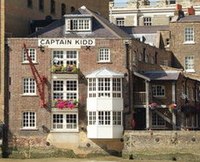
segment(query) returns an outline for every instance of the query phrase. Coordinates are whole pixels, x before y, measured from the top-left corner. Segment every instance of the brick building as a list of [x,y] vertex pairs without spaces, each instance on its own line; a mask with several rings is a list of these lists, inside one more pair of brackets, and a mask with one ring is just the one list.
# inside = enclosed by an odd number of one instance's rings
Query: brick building
[[[50,25],[26,38],[8,38],[7,55],[8,64],[6,82],[9,83],[7,90],[9,93],[9,98],[6,109],[7,111],[6,122],[9,145],[17,147],[33,145],[33,146],[44,147],[54,146],[76,150],[82,148],[89,153],[99,151],[121,151],[123,144],[120,139],[122,138],[124,130],[133,129],[164,129],[199,128],[198,116],[197,112],[198,100],[196,95],[191,98],[192,103],[188,101],[189,97],[186,104],[185,90],[192,85],[199,87],[199,80],[190,75],[186,75],[179,69],[167,67],[172,65],[172,53],[167,51],[150,46],[132,38],[116,26],[110,23],[104,18],[83,6],[72,14],[68,14],[62,19],[54,22]],[[183,99],[180,98],[183,91]],[[189,112],[183,112],[191,108]],[[194,92],[186,92],[189,93],[194,94]],[[168,66],[165,66],[167,61]],[[193,120],[195,115],[196,120]]]
[[196,12],[196,16],[200,14],[200,8],[199,4],[200,4],[199,0],[189,0],[191,1],[185,0],[159,0],[151,2],[147,0],[138,0],[140,1],[129,0],[126,4],[122,5],[124,4],[119,5],[114,3],[115,2],[110,2],[110,21],[115,24],[119,26],[147,26],[164,25],[168,25],[171,20],[171,19],[175,14],[174,9],[175,11],[176,5],[176,4],[180,4],[184,7],[182,9],[186,15],[188,12],[188,10],[192,5]]
[[4,47],[7,42],[5,42],[5,37],[27,36],[31,31],[30,27],[30,23],[34,20],[43,20],[50,17],[53,19],[59,19],[66,13],[70,13],[81,6],[84,5],[99,13],[107,18],[109,17],[109,0],[98,0],[93,3],[93,0],[81,0],[83,1],[75,0],[5,0],[1,0],[1,6],[0,10],[1,16],[1,32],[0,30],[1,44],[0,52],[1,58],[1,82],[0,105],[1,105],[0,112],[0,122],[2,123],[4,120],[4,101],[8,97],[4,95],[4,88],[6,83],[4,81],[4,74],[5,64],[4,60],[5,52]]
[[180,19],[174,21],[170,23],[169,29],[171,33],[170,45],[170,49],[174,54],[175,57],[174,66],[184,69],[185,72],[200,74],[200,68],[199,63],[200,59],[199,54],[199,47],[200,39],[199,35],[200,23],[200,16],[198,15],[189,15],[191,16],[186,16]]

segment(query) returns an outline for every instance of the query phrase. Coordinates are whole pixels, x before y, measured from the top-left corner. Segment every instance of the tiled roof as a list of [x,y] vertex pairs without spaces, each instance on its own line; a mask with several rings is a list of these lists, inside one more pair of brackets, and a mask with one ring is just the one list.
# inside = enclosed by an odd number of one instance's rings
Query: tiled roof
[[178,79],[180,72],[181,71],[149,71],[147,72],[146,72],[142,75],[144,75],[149,78],[151,79],[149,80],[178,80]]
[[89,16],[93,17],[92,22],[92,32],[86,32],[82,33],[76,32],[71,32],[68,34],[65,33],[65,20],[64,18],[60,20],[54,22],[49,25],[41,30],[37,32],[30,35],[30,36],[35,37],[80,37],[100,38],[123,38],[130,39],[130,36],[118,27],[116,25],[112,24],[106,19],[94,12],[87,9],[88,8],[82,7],[72,14],[66,15],[66,17],[70,17],[74,16],[75,17],[79,15],[80,16]]
[[121,27],[122,30],[129,34],[142,34],[147,33],[145,34],[156,33],[158,31],[169,30],[169,26],[167,25],[163,25],[159,26],[139,26],[125,27]]
[[180,23],[185,22],[199,22],[200,24],[200,15],[188,15],[190,16],[186,16],[178,20],[178,22],[182,22]]

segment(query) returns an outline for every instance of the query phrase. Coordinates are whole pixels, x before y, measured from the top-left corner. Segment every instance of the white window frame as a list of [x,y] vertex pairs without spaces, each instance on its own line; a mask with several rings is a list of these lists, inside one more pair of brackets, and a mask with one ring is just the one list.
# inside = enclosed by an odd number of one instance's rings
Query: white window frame
[[85,31],[91,31],[91,18],[71,18],[70,20],[70,18],[66,20],[66,31],[82,31],[80,32]]
[[[52,115],[52,122],[51,120],[52,126],[52,131],[59,132],[78,132],[79,128],[78,121],[78,112],[53,112]],[[58,119],[61,123],[54,122],[55,118],[53,117],[55,116],[58,115],[62,116],[62,118],[58,118]],[[75,115],[75,118],[68,119],[67,116],[68,115]],[[75,119],[75,122],[71,122],[69,121],[74,121]]]
[[[27,48],[28,54],[30,57],[33,63],[37,63],[37,53],[35,48]],[[22,54],[23,52],[22,57],[22,62],[25,63],[29,63],[26,52],[26,51],[23,47],[23,51]]]
[[119,26],[124,26],[125,22],[125,18],[121,17],[117,18],[116,19],[116,25]]
[[194,28],[192,27],[186,27],[184,30],[184,42],[185,44],[189,44],[194,43]]
[[122,126],[122,111],[88,111],[88,125],[92,125],[105,126]]
[[155,97],[165,97],[165,86],[161,85],[152,85],[152,95]]
[[[69,100],[74,100],[78,101],[78,79],[53,79],[52,82],[52,100],[58,99]],[[71,90],[67,89],[67,86],[69,86],[68,83],[69,83],[72,82],[76,83],[76,87],[73,86]],[[55,87],[57,83],[58,85],[59,86],[59,84],[58,82],[63,82],[63,83],[60,83],[60,85],[62,84],[62,87],[60,87],[60,89],[61,90],[54,90],[54,85]],[[55,93],[60,94],[61,94],[61,96],[57,95],[59,96],[58,98],[54,96]],[[73,90],[73,88],[75,89],[77,90]],[[58,86],[58,89],[59,89],[59,87]],[[73,97],[70,97],[71,96]]]
[[110,62],[111,60],[110,56],[111,58],[111,50],[108,48],[101,48],[99,49],[98,58],[98,62],[102,62],[100,63],[105,62]]
[[152,18],[150,17],[143,17],[143,25],[146,26],[151,26],[152,24]]
[[37,88],[35,80],[32,78],[23,78],[23,95],[36,95],[36,86]]
[[78,55],[79,57],[78,53],[80,53],[76,50],[53,50],[52,53],[52,65],[63,65],[65,67],[68,65],[76,65],[77,69],[79,65],[78,58],[79,60]]
[[25,111],[27,112],[23,112],[22,115],[22,129],[36,129],[36,121],[37,117],[36,119],[36,113],[31,111]]
[[122,112],[120,111],[113,111],[113,125],[122,125]]
[[122,78],[89,78],[88,81],[88,98],[122,98]]
[[195,61],[194,56],[186,56],[185,59],[185,71],[188,72],[195,72],[194,67],[194,59]]

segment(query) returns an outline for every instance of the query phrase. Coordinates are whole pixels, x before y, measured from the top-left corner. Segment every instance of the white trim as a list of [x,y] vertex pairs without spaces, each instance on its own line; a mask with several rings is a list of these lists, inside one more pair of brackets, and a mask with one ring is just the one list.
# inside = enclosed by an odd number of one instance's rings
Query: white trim
[[145,80],[150,81],[150,78],[147,77],[137,72],[133,72],[134,75]]

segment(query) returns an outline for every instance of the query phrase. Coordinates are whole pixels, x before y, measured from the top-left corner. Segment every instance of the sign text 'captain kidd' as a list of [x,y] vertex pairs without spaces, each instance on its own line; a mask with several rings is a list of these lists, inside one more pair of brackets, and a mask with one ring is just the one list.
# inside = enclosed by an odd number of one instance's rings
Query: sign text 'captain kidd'
[[83,38],[76,38],[78,39],[70,38],[48,38],[50,39],[46,38],[40,38],[42,39],[38,39],[38,46],[42,46],[50,48],[69,48],[85,46],[95,46],[95,39]]

